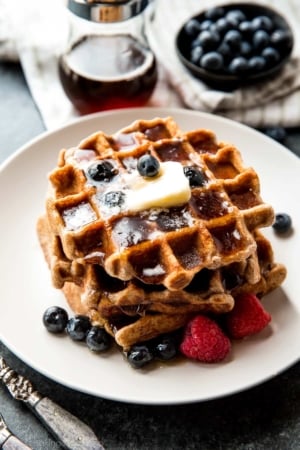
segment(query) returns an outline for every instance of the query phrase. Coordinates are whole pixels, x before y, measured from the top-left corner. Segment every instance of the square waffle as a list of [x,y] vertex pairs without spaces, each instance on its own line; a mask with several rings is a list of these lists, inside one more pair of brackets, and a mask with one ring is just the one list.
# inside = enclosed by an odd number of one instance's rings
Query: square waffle
[[[125,281],[136,279],[151,285],[162,285],[169,291],[182,290],[190,284],[195,275],[204,269],[212,271],[230,264],[244,261],[255,253],[257,244],[253,235],[253,230],[270,225],[274,217],[273,208],[262,201],[258,177],[253,169],[244,167],[240,153],[234,146],[218,142],[213,132],[201,129],[186,133],[182,132],[172,118],[158,118],[150,121],[140,120],[112,135],[98,132],[83,140],[78,147],[61,151],[57,168],[49,175],[50,185],[46,205],[47,215],[52,233],[59,238],[62,251],[68,260],[72,261],[74,273],[88,263],[100,265],[109,276]],[[147,153],[153,154],[161,164],[170,161],[180,162],[182,166],[195,167],[202,173],[203,181],[202,186],[192,187],[189,202],[169,208],[149,208],[144,211],[134,212],[117,204],[112,207],[104,201],[108,192],[127,190],[128,176],[135,174],[138,158]],[[109,180],[98,182],[90,178],[88,169],[93,163],[106,160],[114,167],[115,175]]]
[[261,297],[279,286],[286,276],[286,270],[284,266],[274,262],[273,250],[269,241],[258,231],[254,231],[254,237],[258,250],[245,261],[231,264],[214,270],[202,269],[188,286],[179,291],[170,291],[162,285],[146,285],[137,280],[123,281],[113,278],[105,272],[101,266],[87,263],[82,264],[67,259],[63,252],[59,238],[52,233],[46,218],[42,216],[38,222],[37,230],[42,249],[51,271],[53,282],[55,286],[62,289],[70,306],[75,313],[88,315],[94,323],[103,326],[113,336],[118,344],[126,350],[134,344],[183,327],[193,314],[204,313],[223,314],[231,310],[234,304],[234,297],[241,293],[253,293]]

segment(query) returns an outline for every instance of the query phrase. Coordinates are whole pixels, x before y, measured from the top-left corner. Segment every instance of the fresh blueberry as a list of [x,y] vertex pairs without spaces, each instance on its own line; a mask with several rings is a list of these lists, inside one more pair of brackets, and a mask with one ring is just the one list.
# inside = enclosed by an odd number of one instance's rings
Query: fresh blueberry
[[202,46],[205,51],[208,51],[216,48],[218,45],[220,41],[220,37],[218,33],[209,31],[210,30],[203,30],[199,35],[197,39],[198,43]]
[[286,132],[285,128],[279,126],[275,126],[273,127],[269,127],[264,130],[265,134],[278,142],[283,143],[284,143],[285,140],[287,135]]
[[109,349],[111,344],[111,338],[104,328],[95,325],[91,327],[86,336],[86,343],[88,348],[92,351],[96,352],[100,352],[105,351]]
[[211,71],[218,71],[223,67],[224,59],[223,61],[223,56],[219,53],[215,51],[211,51],[203,55],[200,61],[200,66],[205,69]]
[[66,329],[68,334],[71,338],[72,340],[77,341],[84,341],[91,327],[91,325],[90,321],[88,317],[83,315],[76,315],[68,320]]
[[239,24],[238,29],[242,34],[243,36],[248,37],[252,35],[253,31],[253,26],[251,21],[246,20],[244,21],[243,21]]
[[105,160],[103,161],[99,161],[89,166],[87,170],[88,175],[95,181],[108,181],[114,176],[118,173],[118,170],[113,166],[111,162]]
[[160,338],[156,344],[154,350],[154,354],[158,359],[166,361],[171,359],[175,357],[177,353],[177,347],[176,342],[173,336],[171,335],[165,335]]
[[160,166],[159,160],[150,154],[143,154],[138,160],[137,165],[137,169],[141,176],[146,177],[154,177],[159,174]]
[[237,9],[238,10],[233,10],[229,11],[226,15],[226,20],[230,23],[232,27],[236,27],[242,22],[246,20],[246,16],[245,15],[242,11]]
[[232,29],[227,32],[224,37],[224,42],[225,42],[232,47],[232,48],[237,49],[239,48],[242,40],[242,36],[240,32],[237,30]]
[[271,67],[278,63],[280,60],[280,55],[278,51],[275,48],[271,47],[267,47],[263,49],[261,55],[265,58],[267,66]]
[[190,58],[191,62],[192,62],[197,65],[201,64],[200,63],[200,60],[204,52],[202,47],[198,45],[196,47],[192,48]]
[[266,64],[266,60],[261,56],[254,56],[250,58],[248,62],[249,69],[252,73],[256,73],[260,72],[265,68]]
[[224,9],[221,7],[214,7],[207,9],[204,14],[205,18],[210,20],[215,21],[221,17],[223,17],[225,12],[224,13]]
[[278,233],[285,233],[289,231],[291,229],[292,225],[292,221],[290,216],[286,213],[277,213],[275,217],[275,221],[272,226],[273,226],[273,229]]
[[271,35],[270,40],[271,44],[281,51],[283,52],[288,50],[291,48],[292,44],[292,37],[289,31],[281,29],[276,29]]
[[216,29],[218,33],[220,33],[222,35],[230,29],[230,25],[227,20],[223,17],[222,17],[216,21],[215,26]]
[[220,46],[219,46],[217,50],[223,57],[224,61],[231,59],[233,55],[233,52],[231,48],[226,42],[222,42]]
[[199,21],[195,19],[191,19],[185,24],[184,28],[185,32],[190,36],[195,37],[200,31],[201,30]]
[[240,45],[240,52],[241,56],[245,56],[246,57],[250,55],[252,51],[252,48],[249,42],[247,41],[242,41]]
[[201,22],[200,23],[200,31],[209,30],[213,23],[213,21],[209,19],[207,19]]
[[271,31],[273,28],[273,22],[270,17],[263,15],[262,16],[258,16],[252,19],[252,26],[253,30],[260,30]]
[[153,360],[154,356],[148,345],[144,344],[137,344],[133,346],[130,349],[127,354],[127,359],[130,365],[134,368],[140,368],[144,366]]
[[62,308],[58,306],[52,306],[48,308],[47,309],[43,315],[43,323],[46,328],[49,332],[57,334],[57,333],[61,333],[65,330],[68,320],[68,315],[66,311]]
[[255,49],[260,50],[264,48],[268,45],[270,41],[270,37],[268,33],[264,30],[257,30],[253,35],[253,40],[252,38],[253,45]]
[[120,191],[109,191],[111,192],[107,192],[104,197],[104,201],[108,206],[113,207],[119,207],[124,203],[125,199],[125,193]]
[[236,75],[242,75],[246,73],[249,69],[248,63],[247,59],[241,56],[236,56],[230,63],[228,69],[231,74]]
[[204,174],[198,169],[194,167],[189,166],[185,166],[184,169],[184,173],[187,178],[188,178],[190,186],[193,187],[202,186],[204,185],[206,180]]

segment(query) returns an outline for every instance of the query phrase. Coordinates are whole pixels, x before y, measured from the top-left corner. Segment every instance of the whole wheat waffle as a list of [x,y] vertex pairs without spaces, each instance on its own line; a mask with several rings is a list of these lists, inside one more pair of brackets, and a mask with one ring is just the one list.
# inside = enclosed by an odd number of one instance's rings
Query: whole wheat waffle
[[87,263],[80,266],[79,262],[74,270],[73,262],[66,258],[59,243],[59,238],[53,235],[49,228],[46,217],[41,217],[38,222],[38,234],[42,248],[51,271],[54,284],[58,287],[63,287],[63,291],[69,304],[74,312],[89,315],[93,322],[104,326],[108,332],[114,336],[117,343],[125,349],[134,344],[180,328],[187,323],[192,314],[202,312],[219,314],[229,312],[234,304],[234,297],[243,292],[254,293],[261,297],[280,285],[286,276],[286,270],[283,265],[275,263],[272,248],[268,240],[258,231],[253,232],[257,247],[258,277],[256,263],[252,254],[247,261],[236,263],[214,270],[203,269],[194,278],[188,287],[180,291],[169,291],[164,286],[146,285],[134,280],[125,282],[111,277],[99,266]]
[[[145,283],[163,285],[169,290],[177,291],[189,285],[196,274],[205,268],[211,270],[236,262],[243,261],[256,252],[256,244],[252,231],[257,228],[270,225],[274,219],[273,209],[261,200],[258,176],[252,168],[245,168],[239,152],[234,146],[218,143],[214,134],[206,129],[183,133],[171,118],[136,121],[130,126],[112,135],[107,135],[102,132],[96,133],[81,142],[79,147],[61,151],[57,168],[49,176],[51,186],[47,200],[47,214],[52,233],[59,237],[63,252],[73,263],[74,273],[82,268],[76,264],[83,262],[101,265],[108,274],[124,281],[136,278]],[[203,185],[191,188],[191,198],[187,203],[166,209],[151,209],[136,213],[118,207],[108,208],[103,199],[107,190],[126,186],[127,175],[135,171],[138,158],[149,151],[161,162],[176,161],[185,166],[197,167],[203,175]],[[116,173],[110,181],[98,182],[92,181],[87,173],[88,166],[98,160],[108,160],[113,166]]]

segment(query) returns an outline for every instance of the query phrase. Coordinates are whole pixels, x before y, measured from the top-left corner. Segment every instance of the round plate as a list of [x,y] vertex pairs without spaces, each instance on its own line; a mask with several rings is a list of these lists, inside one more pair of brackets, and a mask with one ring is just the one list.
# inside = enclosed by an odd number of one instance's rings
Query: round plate
[[182,26],[178,32],[175,41],[177,54],[180,60],[193,76],[202,80],[208,85],[217,89],[226,90],[230,90],[235,89],[239,86],[251,85],[260,81],[269,79],[277,75],[289,59],[292,52],[294,40],[292,30],[285,18],[276,10],[265,5],[242,3],[229,3],[220,6],[224,9],[225,13],[232,10],[240,10],[245,13],[249,20],[259,16],[265,16],[270,17],[277,27],[289,32],[291,39],[291,45],[285,48],[280,60],[277,64],[263,71],[247,75],[241,74],[240,76],[222,72],[215,72],[204,69],[190,60],[191,42],[194,38],[189,35],[186,31],[186,23],[192,19],[202,22],[205,20],[205,11],[198,14],[190,18]]
[[[248,388],[274,376],[299,360],[300,352],[299,250],[300,209],[296,206],[295,199],[300,190],[299,174],[300,164],[299,159],[289,151],[271,139],[241,124],[215,116],[193,111],[150,108],[143,108],[102,113],[85,117],[58,130],[42,135],[22,148],[2,166],[0,173],[0,190],[2,194],[2,211],[0,229],[2,241],[0,267],[1,276],[0,321],[1,338],[8,347],[25,362],[48,377],[68,387],[97,396],[121,401],[148,404],[172,404],[207,400],[226,395]],[[264,232],[272,242],[277,261],[286,264],[289,274],[282,287],[266,297],[263,302],[272,316],[272,322],[263,332],[249,339],[234,343],[230,358],[223,363],[207,365],[182,359],[178,362],[160,363],[146,370],[133,370],[116,349],[103,356],[93,354],[86,347],[70,340],[67,336],[59,337],[49,334],[42,325],[42,314],[49,305],[66,305],[61,292],[52,287],[49,273],[37,240],[35,228],[38,216],[43,213],[47,186],[47,173],[55,167],[59,150],[63,147],[73,146],[89,134],[100,129],[110,133],[138,119],[172,116],[182,129],[208,128],[214,130],[220,140],[233,142],[241,151],[246,165],[253,165],[260,176],[263,198],[274,206],[275,211],[288,212],[292,217],[295,231],[287,238],[279,238],[270,227]]]

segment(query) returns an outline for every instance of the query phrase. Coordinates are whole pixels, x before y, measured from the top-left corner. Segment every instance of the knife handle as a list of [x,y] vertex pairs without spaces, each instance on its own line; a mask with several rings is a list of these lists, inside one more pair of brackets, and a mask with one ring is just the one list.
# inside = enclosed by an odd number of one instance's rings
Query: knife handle
[[104,447],[99,442],[92,430],[80,420],[51,400],[44,396],[43,398],[33,405],[31,407],[40,420],[44,423],[45,427],[51,432],[65,449],[70,450],[104,450]]
[[31,449],[33,448],[29,447],[21,441],[15,436],[11,434],[10,435],[5,441],[2,445],[1,448],[4,450],[33,450]]

